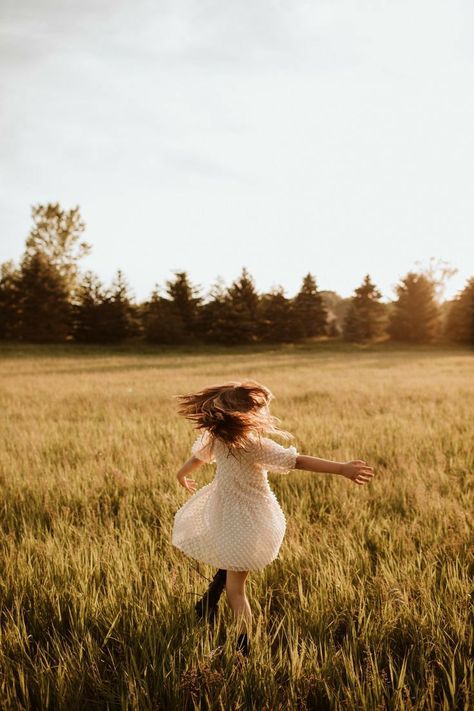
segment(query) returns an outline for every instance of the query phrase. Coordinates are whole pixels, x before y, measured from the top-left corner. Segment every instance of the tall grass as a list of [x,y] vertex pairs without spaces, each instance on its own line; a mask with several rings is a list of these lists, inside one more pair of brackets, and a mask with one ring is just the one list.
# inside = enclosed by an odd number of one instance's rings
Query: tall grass
[[[134,709],[145,711],[196,709],[464,709],[474,709],[473,559],[474,357],[463,350],[289,348],[234,352],[113,352],[97,349],[4,349],[1,356],[0,547],[0,709]],[[239,665],[234,654],[236,631],[224,600],[215,629],[195,621],[193,605],[215,570],[191,560],[170,544],[173,515],[189,496],[176,482],[175,472],[188,455],[194,432],[174,414],[173,395],[220,380],[243,377],[259,378],[277,394],[273,411],[292,432],[300,452],[333,459],[364,458],[376,467],[377,477],[362,489],[338,477],[297,471],[268,477],[289,522],[278,560],[248,578],[249,596],[255,619],[249,660]],[[213,468],[205,467],[196,477],[200,486],[212,480]]]

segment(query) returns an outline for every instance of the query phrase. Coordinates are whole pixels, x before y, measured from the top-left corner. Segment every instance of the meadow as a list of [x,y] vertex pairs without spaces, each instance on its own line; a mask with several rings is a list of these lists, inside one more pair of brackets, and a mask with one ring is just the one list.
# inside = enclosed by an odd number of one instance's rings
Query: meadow
[[[323,343],[308,346],[233,350],[144,350],[61,347],[3,346],[0,350],[0,403],[2,416],[0,462],[0,597],[0,707],[3,711],[28,709],[174,711],[201,709],[280,711],[292,709],[403,710],[474,708],[473,558],[474,464],[474,352],[460,349],[331,346]],[[195,620],[193,606],[216,569],[189,559],[170,544],[173,515],[190,495],[177,484],[175,473],[188,454],[195,435],[190,424],[176,416],[173,396],[217,381],[250,377],[262,381],[276,393],[272,411],[293,434],[299,452],[336,460],[364,459],[375,467],[376,478],[364,488],[335,476],[298,471],[268,476],[287,518],[287,531],[278,560],[249,577],[248,592],[254,616],[251,657],[242,664],[236,661],[230,611],[223,598],[216,627]],[[198,487],[212,480],[213,468],[208,465],[196,474]]]

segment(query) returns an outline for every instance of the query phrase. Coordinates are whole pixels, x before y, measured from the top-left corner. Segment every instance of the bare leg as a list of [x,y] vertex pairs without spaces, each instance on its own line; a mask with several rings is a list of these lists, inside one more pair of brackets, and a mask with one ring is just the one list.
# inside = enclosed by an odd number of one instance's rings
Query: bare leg
[[226,592],[227,598],[233,612],[234,618],[238,624],[238,633],[249,633],[252,619],[252,612],[246,595],[245,584],[249,571],[235,571],[227,570],[226,583]]

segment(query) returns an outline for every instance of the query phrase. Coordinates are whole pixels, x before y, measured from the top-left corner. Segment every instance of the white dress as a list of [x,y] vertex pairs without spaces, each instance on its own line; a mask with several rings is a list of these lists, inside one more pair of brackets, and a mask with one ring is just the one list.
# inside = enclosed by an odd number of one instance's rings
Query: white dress
[[234,456],[222,441],[215,439],[213,444],[205,431],[193,444],[191,454],[205,462],[216,462],[217,467],[213,481],[197,490],[175,514],[172,535],[172,544],[192,558],[226,570],[260,570],[277,557],[286,529],[286,519],[277,499],[269,484],[267,477],[267,471],[286,472],[295,467],[297,451],[294,446],[284,447],[268,438],[252,438],[245,450],[239,450]]

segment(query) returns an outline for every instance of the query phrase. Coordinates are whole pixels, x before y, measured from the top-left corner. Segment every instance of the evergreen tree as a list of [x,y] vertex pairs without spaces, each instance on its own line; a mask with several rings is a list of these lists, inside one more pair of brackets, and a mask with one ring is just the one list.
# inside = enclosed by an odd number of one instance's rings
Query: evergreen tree
[[295,322],[295,333],[297,333],[303,338],[309,338],[324,335],[326,332],[328,314],[321,293],[318,291],[316,281],[313,275],[309,273],[303,278],[303,280],[300,290],[293,300],[293,311]]
[[344,340],[355,342],[373,341],[379,339],[384,335],[385,329],[385,306],[380,302],[381,294],[374,284],[370,281],[370,276],[366,275],[362,284],[355,291],[345,316],[343,330],[343,334]]
[[226,342],[232,344],[248,343],[255,342],[258,338],[258,322],[257,317],[259,302],[259,296],[256,290],[254,281],[248,272],[246,268],[243,268],[240,277],[234,281],[228,290],[228,295],[230,315],[230,320],[227,331]]
[[78,287],[75,302],[73,308],[73,333],[74,337],[78,342],[95,343],[100,343],[103,339],[103,325],[102,321],[103,311],[103,304],[106,298],[103,286],[96,275],[92,272],[88,271],[84,275]]
[[148,342],[156,344],[178,344],[186,341],[186,336],[183,324],[175,312],[172,301],[160,296],[158,284],[152,294],[150,301],[145,305],[144,314],[144,325],[145,337]]
[[209,297],[202,305],[199,311],[198,330],[200,336],[205,342],[225,344],[232,340],[233,333],[232,312],[232,306],[228,291],[222,279],[218,279],[209,291]]
[[17,333],[17,324],[19,315],[18,311],[19,307],[19,280],[20,276],[12,261],[0,265],[0,339],[11,339],[16,337]]
[[69,334],[70,326],[70,306],[68,298],[68,288],[64,278],[43,252],[35,252],[31,254],[26,254],[22,262],[19,283],[19,308],[18,335],[23,340],[37,342],[63,342]]
[[159,330],[161,318],[160,309],[160,304],[161,298],[159,292],[159,286],[156,285],[151,295],[151,299],[144,304],[143,313],[143,320],[145,339],[150,343],[160,343]]
[[170,280],[166,282],[166,288],[169,300],[172,302],[172,312],[183,333],[183,341],[191,341],[196,334],[199,307],[202,301],[198,287],[192,285],[186,272],[176,272],[174,280]]
[[261,297],[259,322],[260,324],[260,336],[262,340],[272,343],[279,342],[290,342],[295,341],[298,335],[295,329],[295,321],[292,302],[285,295],[283,287],[279,286]]
[[131,336],[135,335],[137,331],[137,326],[128,284],[122,272],[118,270],[109,291],[105,296],[99,306],[100,336],[100,340],[107,343],[120,342]]
[[393,340],[411,342],[426,343],[433,342],[439,336],[440,322],[440,314],[438,305],[435,299],[435,286],[431,280],[423,274],[409,272],[401,281],[395,290],[398,298],[394,303],[389,326],[390,335]]
[[50,264],[56,268],[70,294],[75,290],[77,280],[79,260],[90,252],[90,245],[80,240],[85,228],[78,206],[68,211],[62,209],[58,203],[49,203],[45,205],[38,204],[32,207],[33,226],[26,241],[26,255],[31,256],[38,252],[44,254]]
[[199,336],[199,309],[202,299],[199,294],[199,288],[192,285],[186,272],[176,272],[174,279],[166,282],[166,296],[161,296],[158,287],[156,287],[151,299],[146,306],[145,313],[145,334],[148,341],[153,343],[174,344],[191,342]]
[[457,342],[474,344],[474,276],[467,281],[465,288],[457,296],[451,304],[448,313],[445,332],[448,339]]

